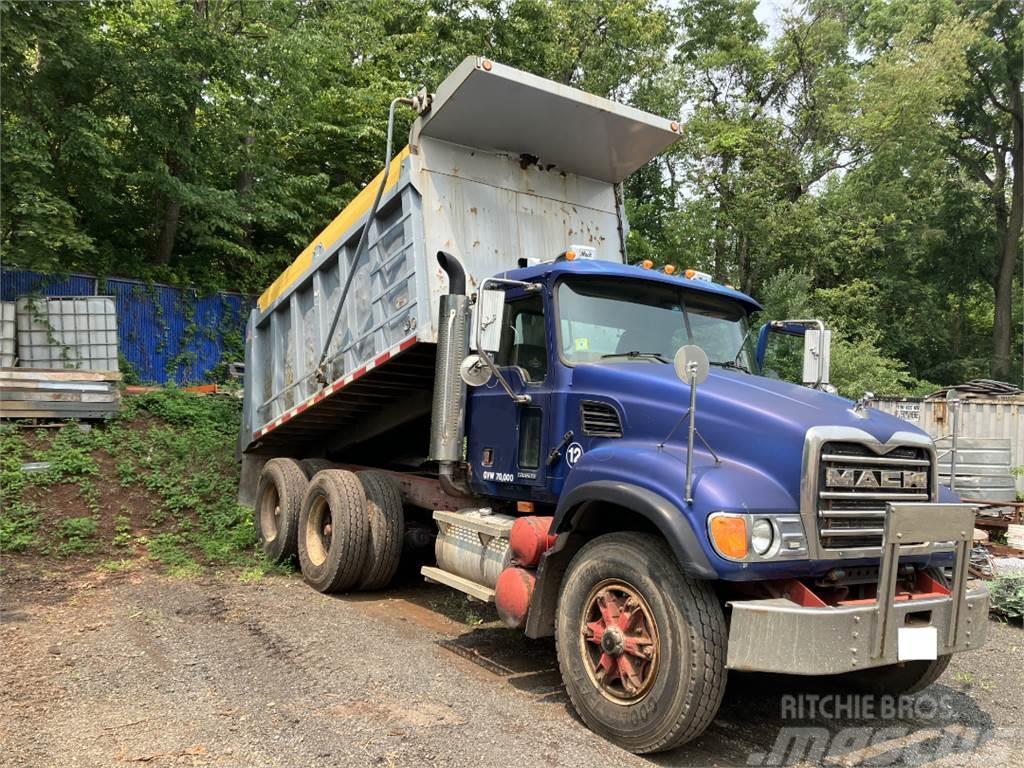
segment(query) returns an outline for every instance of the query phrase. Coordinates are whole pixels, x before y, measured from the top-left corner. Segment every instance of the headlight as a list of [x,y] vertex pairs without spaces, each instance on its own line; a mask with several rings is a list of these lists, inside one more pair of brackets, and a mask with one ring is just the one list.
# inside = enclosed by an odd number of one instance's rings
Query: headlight
[[758,556],[763,556],[770,551],[773,545],[775,536],[774,527],[768,518],[757,518],[752,522],[750,543],[753,550]]

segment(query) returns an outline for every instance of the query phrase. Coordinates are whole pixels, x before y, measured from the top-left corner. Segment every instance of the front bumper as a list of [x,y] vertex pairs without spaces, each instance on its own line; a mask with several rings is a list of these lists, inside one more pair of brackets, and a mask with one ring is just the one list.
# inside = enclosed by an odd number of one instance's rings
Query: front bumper
[[[900,663],[901,657],[899,638],[902,630],[935,627],[937,656],[981,647],[986,637],[989,595],[985,587],[968,590],[966,584],[975,508],[964,504],[888,504],[887,509],[877,601],[865,605],[806,607],[785,598],[733,601],[726,666],[731,669],[806,675],[835,674]],[[955,547],[954,575],[949,595],[896,600],[894,595],[900,554],[908,550],[919,551],[922,546],[947,550],[951,541]]]

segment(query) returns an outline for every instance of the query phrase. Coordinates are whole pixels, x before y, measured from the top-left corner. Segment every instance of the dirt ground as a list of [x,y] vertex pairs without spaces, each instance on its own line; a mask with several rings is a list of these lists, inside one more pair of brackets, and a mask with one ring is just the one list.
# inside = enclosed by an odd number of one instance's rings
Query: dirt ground
[[245,584],[235,574],[176,580],[144,570],[112,575],[91,571],[42,573],[29,563],[7,560],[0,582],[3,592],[0,628],[0,766],[476,766],[503,764],[541,766],[957,765],[1024,766],[1024,629],[992,621],[986,648],[956,658],[939,683],[889,713],[839,692],[825,680],[732,673],[720,716],[699,741],[651,759],[630,755],[591,734],[574,716],[560,682],[551,640],[532,641],[500,627],[485,608],[476,613],[445,589],[416,583],[376,595],[326,597],[305,586],[299,576],[270,576]]

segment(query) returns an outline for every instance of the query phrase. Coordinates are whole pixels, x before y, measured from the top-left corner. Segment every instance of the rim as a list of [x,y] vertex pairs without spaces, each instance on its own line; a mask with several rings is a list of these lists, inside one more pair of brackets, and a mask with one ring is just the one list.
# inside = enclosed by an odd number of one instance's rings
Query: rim
[[305,530],[305,539],[307,555],[312,564],[317,566],[325,562],[331,546],[332,530],[332,521],[330,511],[325,497],[319,496],[311,502]]
[[281,511],[279,495],[276,486],[269,482],[260,501],[260,532],[264,543],[270,543],[276,539],[279,527],[279,520]]
[[621,580],[607,580],[595,585],[584,603],[581,619],[580,651],[591,681],[606,698],[618,704],[633,704],[644,698],[649,692],[657,675],[660,661],[660,646],[656,622],[647,602],[636,588]]

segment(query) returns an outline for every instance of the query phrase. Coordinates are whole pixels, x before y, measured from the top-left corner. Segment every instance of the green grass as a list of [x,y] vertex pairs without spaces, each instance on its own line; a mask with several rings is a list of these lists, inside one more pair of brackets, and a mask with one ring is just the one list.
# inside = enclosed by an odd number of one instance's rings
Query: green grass
[[[255,537],[250,512],[236,503],[238,470],[234,455],[242,404],[235,398],[194,395],[171,389],[125,398],[119,417],[87,430],[72,422],[58,430],[35,430],[32,450],[24,431],[7,426],[0,431],[0,551],[66,555],[106,551],[105,571],[125,558],[136,545],[144,545],[150,559],[175,576],[195,575],[204,566],[262,567],[254,549]],[[69,484],[77,486],[85,505],[80,516],[44,526],[45,519],[60,519],[62,510],[45,510],[47,493],[31,490]],[[143,537],[133,530],[131,511],[111,498],[117,487],[140,489],[153,502]],[[100,542],[96,535],[98,520],[111,520],[114,530],[113,540]],[[31,460],[50,463],[44,472],[24,474],[20,467]],[[100,466],[113,467],[104,473]]]

